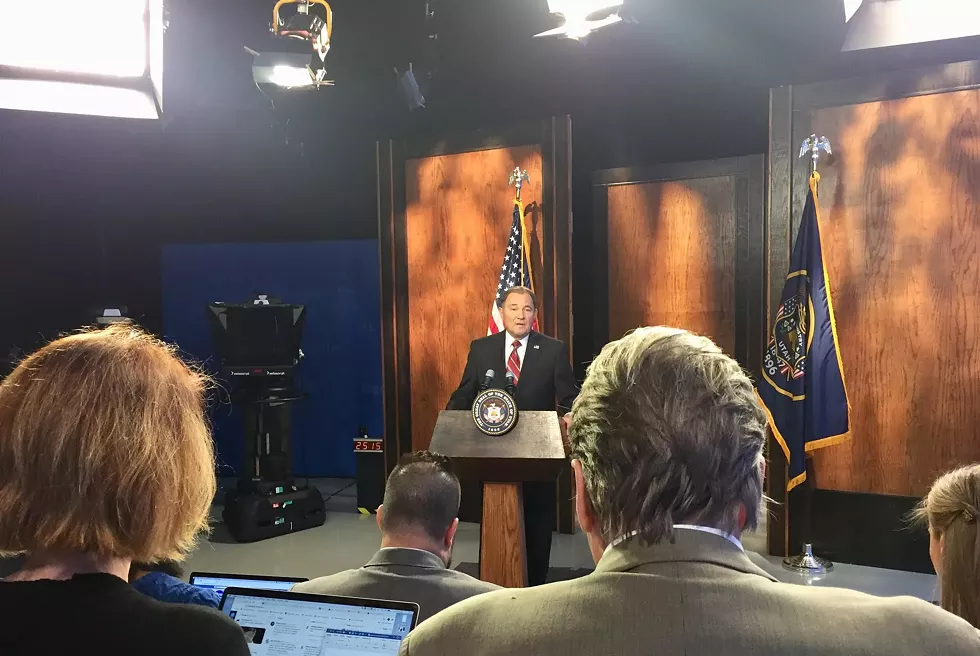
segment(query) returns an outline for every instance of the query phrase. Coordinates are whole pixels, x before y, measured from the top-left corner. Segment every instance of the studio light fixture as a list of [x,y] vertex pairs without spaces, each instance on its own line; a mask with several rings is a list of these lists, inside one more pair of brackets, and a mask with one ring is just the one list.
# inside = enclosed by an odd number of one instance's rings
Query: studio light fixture
[[564,21],[561,26],[535,35],[535,37],[560,37],[578,40],[583,39],[596,30],[621,22],[621,18],[618,13],[623,4],[623,0],[548,0],[550,14],[560,15]]
[[253,78],[256,84],[262,89],[273,87],[285,89],[315,88],[321,85],[332,85],[332,82],[322,79],[323,69],[319,68],[321,79],[317,79],[317,74],[312,67],[310,54],[306,52],[299,53],[293,52],[260,52],[247,48],[245,49],[254,57],[252,66]]
[[980,36],[980,0],[863,0],[850,16],[843,51],[856,51],[962,38]]
[[44,14],[57,25],[55,33],[36,26],[24,11],[28,3],[0,0],[0,108],[5,109],[148,119],[156,119],[162,116],[164,10],[162,0],[44,0]]
[[[334,84],[326,79],[325,57],[329,51],[333,25],[332,7],[324,0],[278,0],[273,9],[271,31],[277,39],[269,51],[260,52],[246,48],[254,57],[253,66],[253,79],[259,87],[271,86],[289,89],[315,87]],[[287,15],[281,10],[288,5],[295,5],[293,13]],[[315,5],[322,9],[322,16],[312,10]]]

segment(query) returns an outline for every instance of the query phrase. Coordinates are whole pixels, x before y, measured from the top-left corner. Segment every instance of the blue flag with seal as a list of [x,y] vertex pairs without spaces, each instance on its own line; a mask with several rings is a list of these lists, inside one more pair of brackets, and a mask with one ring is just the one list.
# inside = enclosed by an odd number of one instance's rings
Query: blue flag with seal
[[849,437],[849,408],[831,295],[831,288],[822,253],[816,187],[820,177],[815,172],[810,180],[810,187],[781,299],[763,359],[762,377],[756,388],[773,432],[789,463],[787,491],[806,480],[806,453],[837,443]]

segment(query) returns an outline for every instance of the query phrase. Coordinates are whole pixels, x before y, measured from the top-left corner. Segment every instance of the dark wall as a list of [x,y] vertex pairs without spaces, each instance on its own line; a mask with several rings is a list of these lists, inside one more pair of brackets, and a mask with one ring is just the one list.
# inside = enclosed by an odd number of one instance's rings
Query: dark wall
[[127,126],[102,121],[41,117],[4,123],[0,191],[3,239],[1,247],[6,306],[19,310],[0,325],[0,347],[15,343],[27,347],[57,332],[76,327],[85,320],[88,306],[104,302],[126,304],[136,319],[154,332],[161,328],[159,248],[164,242],[275,241],[374,237],[372,196],[350,193],[343,178],[373,176],[373,149],[366,145],[336,144],[347,151],[343,172],[325,169],[276,144],[250,138],[224,125],[159,128],[142,124]]

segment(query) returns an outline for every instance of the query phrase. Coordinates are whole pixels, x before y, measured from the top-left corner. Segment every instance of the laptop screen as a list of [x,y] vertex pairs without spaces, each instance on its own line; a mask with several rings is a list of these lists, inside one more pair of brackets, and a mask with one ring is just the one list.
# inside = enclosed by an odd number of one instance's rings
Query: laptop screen
[[216,591],[220,596],[227,587],[234,587],[265,590],[274,590],[287,591],[296,583],[308,580],[303,578],[283,577],[279,578],[269,577],[251,576],[202,573],[193,573],[189,578],[189,583],[197,587]]
[[402,639],[414,628],[418,614],[418,605],[410,603],[319,595],[247,590],[228,587],[221,604],[221,611],[237,622],[244,631],[252,656],[287,656],[292,654],[307,656],[352,656],[356,654],[372,654],[378,656],[397,656]]

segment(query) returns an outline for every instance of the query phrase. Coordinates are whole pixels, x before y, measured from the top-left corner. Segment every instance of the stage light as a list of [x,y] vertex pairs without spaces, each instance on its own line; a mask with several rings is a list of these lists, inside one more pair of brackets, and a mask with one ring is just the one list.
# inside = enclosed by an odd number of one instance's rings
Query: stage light
[[[274,7],[270,31],[276,37],[259,52],[247,47],[246,51],[253,55],[253,80],[260,89],[271,87],[284,89],[317,88],[324,85],[333,85],[332,81],[326,80],[325,58],[330,48],[333,20],[331,7],[325,0],[278,0]],[[287,16],[281,10],[287,5],[295,5],[295,12]],[[323,17],[311,11],[313,4],[323,8]]]
[[864,2],[864,0],[843,0],[843,3],[845,15],[845,22],[849,22]]
[[315,83],[308,68],[302,68],[290,66],[279,65],[273,67],[273,72],[271,78],[271,82],[276,85],[289,88],[309,86]]
[[980,2],[976,0],[865,0],[860,12],[855,15],[849,25],[842,51],[854,51],[977,36],[980,35]]
[[[254,57],[252,66],[253,80],[258,87],[264,90],[270,87],[276,87],[284,89],[294,89],[316,87],[323,85],[333,85],[332,81],[324,80],[325,70],[319,66],[319,60],[315,55],[311,57],[309,51],[300,52],[258,52],[247,47],[246,50]],[[312,67],[316,64],[316,70]]]
[[623,0],[548,0],[549,9],[550,13],[562,16],[564,23],[559,27],[534,35],[538,37],[558,36],[573,39],[583,39],[595,30],[617,23],[622,20],[618,13],[623,4]]
[[[278,0],[273,10],[272,32],[278,36],[309,42],[322,63],[325,59],[326,55],[329,50],[333,23],[332,9],[325,0]],[[291,16],[285,19],[279,14],[283,5],[296,4],[296,12]],[[324,8],[324,18],[310,12],[311,5],[318,5]]]
[[162,80],[164,20],[162,0],[46,0],[43,5],[46,19],[55,30],[43,29],[24,18],[25,2],[0,0],[0,108],[33,111],[158,119],[162,113]]

